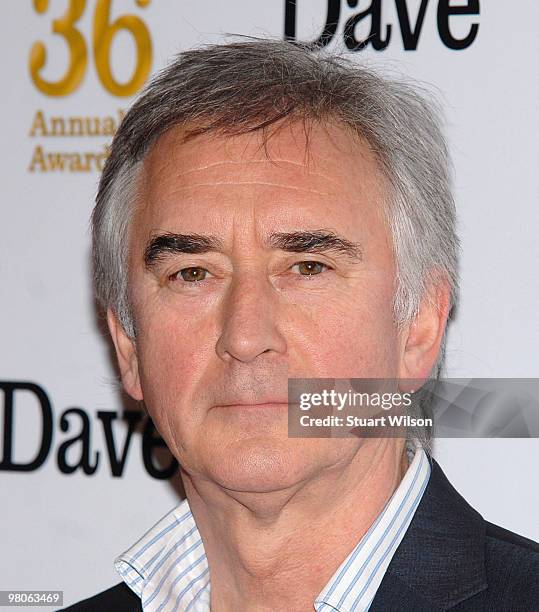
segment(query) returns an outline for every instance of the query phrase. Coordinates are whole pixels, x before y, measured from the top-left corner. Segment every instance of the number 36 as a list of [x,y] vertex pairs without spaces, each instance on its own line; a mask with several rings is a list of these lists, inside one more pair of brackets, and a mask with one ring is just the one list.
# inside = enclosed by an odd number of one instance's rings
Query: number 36
[[[96,0],[93,24],[93,52],[97,73],[102,84],[107,91],[116,96],[129,96],[135,94],[143,85],[151,69],[152,57],[152,45],[150,35],[143,21],[135,15],[123,15],[110,24],[111,0]],[[52,21],[52,32],[63,37],[69,49],[69,63],[64,75],[60,80],[52,82],[44,79],[40,74],[47,61],[47,52],[43,42],[36,42],[32,47],[29,59],[29,68],[32,81],[41,92],[50,96],[64,96],[73,92],[80,86],[87,68],[88,55],[86,43],[82,34],[75,26],[85,10],[86,0],[69,0],[68,8],[63,16]],[[119,83],[113,76],[110,65],[110,49],[115,33],[125,29],[133,36],[136,46],[136,64],[129,82]],[[33,0],[34,9],[39,13],[44,13],[48,8],[49,0]],[[148,5],[151,0],[135,0],[140,7]]]

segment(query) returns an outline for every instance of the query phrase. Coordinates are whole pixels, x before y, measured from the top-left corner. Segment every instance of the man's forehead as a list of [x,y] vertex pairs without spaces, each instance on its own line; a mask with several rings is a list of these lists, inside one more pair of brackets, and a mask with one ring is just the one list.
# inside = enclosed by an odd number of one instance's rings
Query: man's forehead
[[376,161],[366,145],[339,126],[312,124],[307,131],[301,123],[282,126],[265,141],[261,131],[231,136],[209,132],[186,141],[184,130],[178,127],[170,130],[161,137],[149,153],[144,165],[141,195],[137,213],[139,229],[147,235],[158,230],[175,231],[200,231],[205,228],[226,231],[225,225],[231,217],[256,216],[258,225],[267,225],[267,231],[285,231],[323,227],[343,227],[359,215],[365,219],[381,211],[365,209],[381,208],[383,185]]
[[229,175],[231,180],[240,179],[246,168],[256,181],[257,172],[263,175],[272,171],[276,174],[282,173],[285,180],[288,175],[317,175],[329,182],[339,183],[352,167],[372,172],[377,170],[377,163],[365,140],[334,122],[311,122],[297,121],[284,123],[271,130],[260,130],[239,134],[223,134],[210,131],[186,140],[186,129],[180,126],[172,127],[156,141],[146,158],[144,166],[147,177],[151,179],[169,173],[179,180],[185,177],[186,183],[196,173],[212,176]]

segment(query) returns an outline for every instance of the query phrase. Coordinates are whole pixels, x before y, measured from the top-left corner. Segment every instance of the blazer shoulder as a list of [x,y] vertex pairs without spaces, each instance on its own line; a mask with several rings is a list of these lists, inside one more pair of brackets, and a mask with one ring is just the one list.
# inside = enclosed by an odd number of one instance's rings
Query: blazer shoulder
[[515,533],[495,524],[485,521],[486,529],[486,536],[491,545],[506,548],[513,548],[517,554],[530,555],[532,559],[539,554],[539,543]]
[[489,600],[491,609],[529,610],[536,609],[539,601],[539,543],[512,532],[501,527],[485,521],[486,526],[485,539],[485,564],[489,589]]
[[68,608],[64,608],[64,612],[101,612],[104,610],[114,610],[114,612],[142,612],[142,608],[140,598],[123,582],[118,584],[102,592],[84,600],[78,602]]

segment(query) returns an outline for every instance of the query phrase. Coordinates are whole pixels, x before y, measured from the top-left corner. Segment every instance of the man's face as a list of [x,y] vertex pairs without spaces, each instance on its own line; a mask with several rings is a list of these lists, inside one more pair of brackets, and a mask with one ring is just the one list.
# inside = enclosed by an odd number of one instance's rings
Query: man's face
[[314,125],[307,144],[302,124],[284,127],[263,146],[260,132],[228,138],[208,133],[183,144],[180,129],[171,130],[159,139],[146,159],[139,203],[131,225],[130,276],[131,298],[137,333],[135,362],[140,379],[127,390],[135,397],[143,398],[157,428],[185,470],[235,491],[269,491],[296,484],[348,459],[358,450],[358,440],[294,439],[287,438],[287,377],[398,377],[403,352],[402,341],[393,322],[392,302],[395,289],[395,261],[383,210],[384,182],[369,148],[339,128]]

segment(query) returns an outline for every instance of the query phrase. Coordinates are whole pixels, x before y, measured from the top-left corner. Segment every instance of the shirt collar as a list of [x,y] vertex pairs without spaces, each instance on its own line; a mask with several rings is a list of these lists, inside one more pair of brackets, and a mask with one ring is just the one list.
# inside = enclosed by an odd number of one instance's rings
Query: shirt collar
[[[140,598],[145,612],[168,612],[174,610],[182,610],[194,612],[208,612],[210,608],[210,584],[209,569],[202,541],[187,500],[185,500],[149,529],[132,547],[115,559],[115,568],[125,582]],[[411,521],[428,482],[430,474],[430,465],[424,450],[418,449],[403,479],[374,523],[337,570],[314,602],[316,612],[367,610],[383,578],[387,568]]]
[[127,584],[141,599],[144,612],[163,612],[171,610],[209,610],[209,569],[200,534],[197,528],[187,500],[184,500],[143,535],[141,539],[114,561],[116,570]]
[[431,468],[426,454],[422,449],[418,449],[401,482],[371,527],[336,571],[315,601],[315,609],[319,612],[328,612],[332,610],[347,612],[355,610],[368,610],[394,554],[406,532],[422,497],[430,476]]

